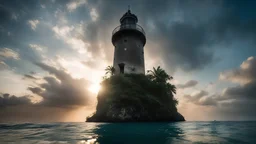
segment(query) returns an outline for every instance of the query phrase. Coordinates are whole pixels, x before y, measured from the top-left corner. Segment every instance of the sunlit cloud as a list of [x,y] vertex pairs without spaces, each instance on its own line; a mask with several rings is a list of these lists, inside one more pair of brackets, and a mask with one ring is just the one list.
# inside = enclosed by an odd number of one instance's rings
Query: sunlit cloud
[[20,59],[19,54],[19,53],[9,48],[4,48],[0,49],[0,59],[1,57],[4,58],[9,58],[16,59],[16,60]]
[[36,30],[37,26],[40,22],[39,20],[29,20],[28,23],[31,27],[32,30]]
[[[97,84],[98,84],[101,82],[102,78],[102,75],[103,77],[105,73],[104,68],[108,65],[103,63],[105,62],[103,61],[99,61],[91,64],[96,66],[91,66],[86,64],[86,65],[77,59],[66,59],[62,57],[58,56],[57,60],[56,60],[59,65],[67,70],[68,73],[74,78],[82,78],[86,79],[92,83]],[[100,63],[98,66],[97,63]],[[101,67],[103,68],[98,68]]]
[[74,28],[74,26],[64,26],[62,27],[54,26],[52,29],[55,33],[58,38],[65,38],[69,36],[71,36],[71,32]]
[[85,0],[76,0],[72,1],[68,3],[67,2],[67,6],[66,4],[68,10],[71,12],[73,11],[78,7],[82,5],[87,3],[87,1]]
[[29,47],[37,51],[42,52],[48,49],[46,48],[48,47],[40,46],[42,45],[33,44],[29,44]]
[[[239,12],[240,7],[232,4],[231,9],[227,9],[226,1],[216,2],[202,1],[198,2],[162,1],[141,1],[133,0],[128,2],[117,0],[110,1],[100,0],[91,1],[83,0],[51,0],[31,3],[26,1],[14,5],[8,1],[4,4],[0,4],[1,9],[0,34],[1,38],[0,59],[0,93],[9,93],[18,97],[30,95],[41,98],[36,102],[43,102],[42,94],[45,98],[50,97],[47,102],[55,106],[61,106],[57,101],[62,99],[61,95],[70,92],[67,97],[73,96],[71,92],[79,93],[78,97],[89,96],[95,99],[106,66],[111,65],[113,61],[114,47],[111,42],[111,32],[119,23],[119,19],[127,10],[127,5],[137,3],[131,7],[132,12],[138,16],[139,22],[146,32],[147,42],[145,46],[145,65],[147,70],[160,65],[175,78],[170,82],[178,87],[176,97],[179,101],[178,109],[184,115],[187,120],[209,120],[215,117],[230,117],[223,114],[248,115],[250,111],[246,107],[254,108],[255,82],[255,57],[247,54],[255,54],[255,16],[249,19]],[[84,103],[79,105],[80,111],[47,107],[35,109],[42,115],[53,111],[56,115],[53,119],[46,115],[44,120],[58,120],[62,121],[77,120],[83,121],[86,116],[83,112],[94,108],[84,108]],[[17,108],[14,113],[11,108],[6,111],[6,117],[11,112],[15,114],[23,113],[25,117],[31,117],[25,113],[33,113],[35,117],[39,117],[34,110],[34,105],[30,105],[25,109]],[[66,75],[63,79],[57,78],[56,73]],[[54,69],[59,70],[54,73],[48,71]],[[73,116],[62,117],[72,113]],[[223,52],[221,57],[215,57]],[[239,44],[235,47],[231,43]],[[68,87],[61,83],[68,83]],[[38,63],[46,64],[39,66]],[[67,77],[70,81],[65,81]]]
[[243,62],[242,63],[239,68],[232,70],[227,71],[220,73],[219,78],[220,80],[224,80],[238,83],[243,84],[248,83],[252,81],[256,80],[256,58],[252,56],[250,57],[249,57]]
[[90,53],[87,53],[87,51],[87,50],[90,45],[90,44],[83,41],[82,39],[78,38],[75,37],[76,33],[77,32],[81,32],[79,31],[75,31],[74,26],[65,26],[61,27],[57,26],[55,26],[51,29],[55,32],[57,38],[61,39],[68,44],[75,50],[79,53],[81,54],[85,54],[86,52],[88,57],[89,56],[90,58]]
[[96,21],[98,18],[98,13],[96,9],[94,8],[92,8],[90,12],[90,15],[93,21]]
[[[72,38],[66,41],[66,42],[71,45],[73,49],[77,50],[77,52],[81,54],[85,54],[86,53],[88,48],[90,45],[89,43],[86,43],[80,39],[74,38]],[[87,55],[90,57],[91,55],[92,54]]]

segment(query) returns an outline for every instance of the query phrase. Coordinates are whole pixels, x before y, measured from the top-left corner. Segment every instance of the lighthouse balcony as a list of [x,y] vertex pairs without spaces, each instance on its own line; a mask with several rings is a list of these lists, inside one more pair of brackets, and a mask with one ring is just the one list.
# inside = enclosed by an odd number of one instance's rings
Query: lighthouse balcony
[[118,32],[124,30],[136,30],[144,34],[145,36],[145,33],[143,29],[140,25],[136,24],[132,23],[134,24],[123,24],[115,28],[112,33],[112,36]]
[[144,46],[146,42],[146,38],[145,33],[142,27],[139,25],[132,23],[134,24],[123,24],[115,28],[112,33],[112,42],[115,46],[115,41],[124,35],[135,35],[139,37],[143,43],[143,47]]

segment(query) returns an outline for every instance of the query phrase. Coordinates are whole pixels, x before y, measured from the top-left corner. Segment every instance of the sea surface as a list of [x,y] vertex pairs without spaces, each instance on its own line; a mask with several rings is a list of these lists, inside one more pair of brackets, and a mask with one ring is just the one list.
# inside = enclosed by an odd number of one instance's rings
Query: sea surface
[[256,144],[256,122],[177,122],[173,123],[53,123],[37,124],[33,123],[13,124],[0,124],[0,143],[3,144],[7,143],[20,144],[64,144],[68,143],[75,144],[97,144],[95,143],[104,144],[139,144],[143,143],[148,144],[159,144],[182,143],[221,143],[226,144],[247,143]]

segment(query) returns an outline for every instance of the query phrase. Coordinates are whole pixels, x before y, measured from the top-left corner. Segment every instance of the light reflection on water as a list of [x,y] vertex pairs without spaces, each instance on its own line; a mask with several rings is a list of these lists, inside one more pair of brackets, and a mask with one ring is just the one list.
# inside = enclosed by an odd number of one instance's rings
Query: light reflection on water
[[256,143],[256,122],[178,122],[176,123],[117,123],[113,124],[109,123],[60,123],[38,124],[27,123],[25,124],[0,124],[0,143],[15,143],[28,144],[32,143],[49,144],[65,144],[69,143],[80,144],[106,144],[125,143],[129,144],[140,143],[145,143],[149,144],[154,143],[158,144],[181,143],[252,143]]

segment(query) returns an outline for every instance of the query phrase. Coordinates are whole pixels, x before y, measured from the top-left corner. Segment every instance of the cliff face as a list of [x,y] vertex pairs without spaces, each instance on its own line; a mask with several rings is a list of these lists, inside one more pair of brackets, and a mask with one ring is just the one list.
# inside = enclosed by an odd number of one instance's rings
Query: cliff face
[[92,116],[87,118],[87,122],[136,122],[145,121],[149,122],[166,121],[183,121],[185,120],[183,116],[177,112],[176,106],[177,102],[173,97],[172,93],[168,91],[165,84],[161,84],[151,81],[148,77],[144,75],[134,74],[125,75],[121,75],[113,76],[107,79],[102,82],[102,89],[99,93],[97,98],[98,100],[96,111]]

